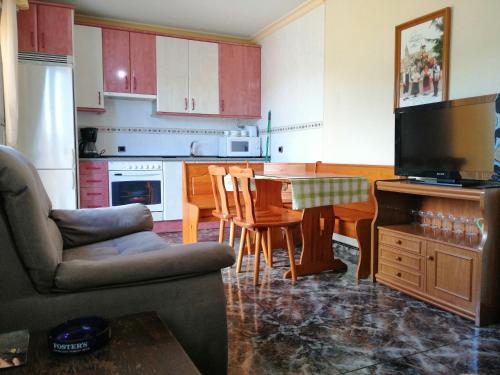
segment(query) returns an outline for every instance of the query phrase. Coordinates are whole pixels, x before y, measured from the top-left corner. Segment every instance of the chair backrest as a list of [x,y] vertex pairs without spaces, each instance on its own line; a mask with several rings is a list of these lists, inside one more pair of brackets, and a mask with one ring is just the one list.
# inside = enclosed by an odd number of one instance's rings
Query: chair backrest
[[[237,217],[247,223],[252,224],[256,223],[254,202],[251,190],[251,179],[255,178],[254,170],[250,168],[242,168],[235,166],[229,167],[229,172],[231,176]],[[244,205],[241,204],[240,193],[240,188]]]
[[229,216],[229,205],[227,193],[224,181],[224,177],[227,175],[225,167],[213,165],[209,165],[208,169],[210,176],[215,206],[215,211],[219,214]]
[[[60,232],[56,224],[50,216],[52,210],[50,200],[44,188],[40,178],[36,170],[26,157],[16,150],[6,146],[0,146],[0,203],[3,207],[17,251],[34,284],[39,291],[46,292],[50,291],[53,285],[55,272],[58,265],[62,260],[63,240]],[[5,238],[0,238],[0,244],[4,243]],[[0,245],[0,251],[4,250],[3,245]]]

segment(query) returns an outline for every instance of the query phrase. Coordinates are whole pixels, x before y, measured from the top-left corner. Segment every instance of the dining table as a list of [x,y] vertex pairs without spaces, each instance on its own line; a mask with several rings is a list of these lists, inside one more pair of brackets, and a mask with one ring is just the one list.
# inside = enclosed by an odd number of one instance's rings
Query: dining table
[[[296,267],[297,276],[301,276],[319,273],[326,271],[347,271],[347,265],[335,256],[333,246],[333,236],[335,220],[334,205],[367,201],[369,196],[369,184],[367,179],[362,176],[341,175],[337,174],[308,172],[298,173],[277,173],[255,172],[255,186],[256,194],[255,203],[256,209],[267,210],[270,206],[283,207],[283,187],[286,186],[291,189],[292,210],[302,210],[301,232],[302,236],[302,248],[300,260]],[[283,277],[291,278],[291,271],[287,270]]]

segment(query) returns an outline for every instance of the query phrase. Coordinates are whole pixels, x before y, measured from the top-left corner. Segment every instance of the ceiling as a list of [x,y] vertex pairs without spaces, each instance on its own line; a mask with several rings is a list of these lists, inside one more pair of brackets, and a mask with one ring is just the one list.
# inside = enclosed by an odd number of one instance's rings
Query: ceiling
[[77,13],[108,18],[112,18],[130,21],[218,34],[228,35],[243,38],[251,38],[262,29],[307,1],[308,0],[140,0],[55,0],[55,2],[72,4],[76,6]]

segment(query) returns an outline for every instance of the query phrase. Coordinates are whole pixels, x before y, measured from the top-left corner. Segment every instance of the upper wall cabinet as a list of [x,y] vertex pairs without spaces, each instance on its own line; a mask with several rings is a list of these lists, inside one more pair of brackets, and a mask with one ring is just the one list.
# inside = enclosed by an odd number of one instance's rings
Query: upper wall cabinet
[[217,43],[195,41],[175,38],[157,36],[156,41],[157,65],[157,108],[158,112],[178,114],[200,114],[215,115],[219,114],[219,96],[218,47]]
[[121,30],[109,29],[103,28],[102,33],[103,65],[104,81],[104,91],[112,93],[151,95],[156,94],[156,65],[155,36],[151,34],[130,32]]
[[75,93],[76,105],[78,110],[101,112],[104,110],[103,89],[102,42],[102,35],[101,28],[87,26],[75,25],[74,30],[74,63]]
[[226,116],[246,118],[261,118],[261,49],[257,46],[249,46],[220,43],[219,45],[220,103],[220,114]]
[[18,47],[20,52],[38,52],[63,55],[72,55],[73,51],[72,44],[73,8],[67,5],[32,2],[29,3],[29,10],[18,11]]

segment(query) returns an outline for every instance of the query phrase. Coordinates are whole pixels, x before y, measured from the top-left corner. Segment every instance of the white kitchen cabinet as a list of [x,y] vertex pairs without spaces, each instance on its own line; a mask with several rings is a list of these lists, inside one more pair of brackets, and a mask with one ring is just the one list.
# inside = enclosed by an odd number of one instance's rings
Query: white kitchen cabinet
[[219,114],[219,92],[218,49],[217,43],[194,41],[176,38],[157,36],[156,40],[157,72],[157,112],[164,113],[207,114]]
[[157,36],[156,41],[157,77],[157,108],[158,112],[167,112],[188,113],[189,91],[189,86],[188,82],[189,76],[189,49],[188,40],[183,39]]
[[103,91],[103,70],[102,47],[102,33],[101,28],[87,26],[75,25],[74,28],[74,68],[75,90],[76,107],[81,110],[96,110],[97,112],[104,110]]
[[218,45],[214,43],[195,41],[189,41],[189,90],[191,102],[191,113],[212,114],[219,114],[219,78]]
[[163,220],[182,220],[182,162],[163,162],[164,196],[164,211]]

